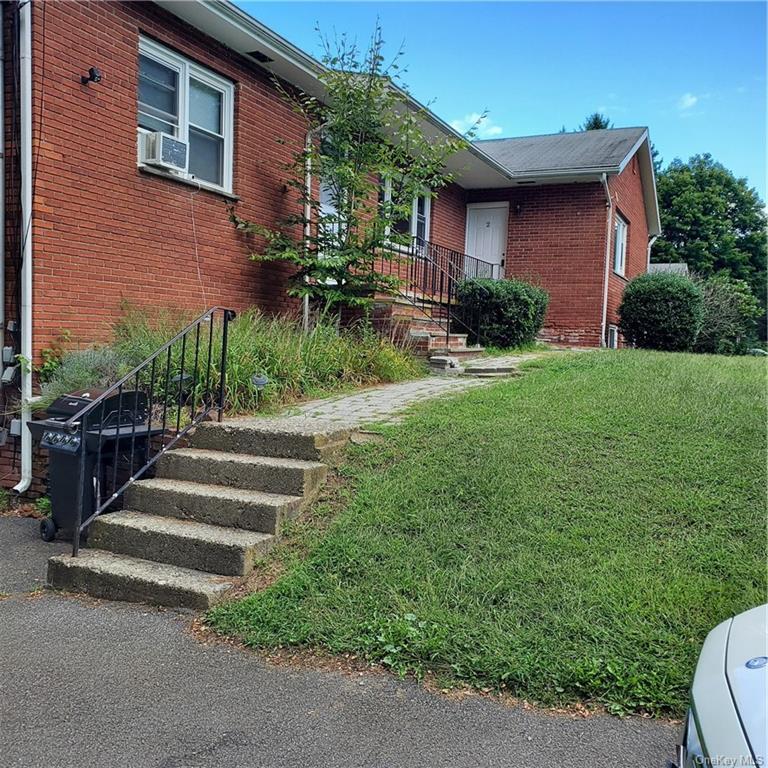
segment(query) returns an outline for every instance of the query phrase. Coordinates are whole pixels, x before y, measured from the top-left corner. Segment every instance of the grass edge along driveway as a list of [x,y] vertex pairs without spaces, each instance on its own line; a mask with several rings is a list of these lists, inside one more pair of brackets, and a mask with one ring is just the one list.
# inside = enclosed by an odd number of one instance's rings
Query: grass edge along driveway
[[345,469],[356,491],[323,535],[308,535],[306,558],[288,558],[286,574],[266,590],[215,609],[208,617],[213,627],[257,647],[310,646],[358,654],[402,673],[436,672],[442,679],[501,689],[547,706],[584,701],[605,705],[610,711],[681,715],[701,643],[709,629],[727,617],[765,600],[765,364],[758,359],[623,351],[554,357],[529,364],[523,377],[423,405],[403,424],[385,430],[387,442],[352,447]]

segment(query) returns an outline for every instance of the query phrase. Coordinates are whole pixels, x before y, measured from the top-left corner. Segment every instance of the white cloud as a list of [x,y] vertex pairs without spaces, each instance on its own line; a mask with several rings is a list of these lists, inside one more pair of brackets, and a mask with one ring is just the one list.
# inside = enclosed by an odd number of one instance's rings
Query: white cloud
[[472,128],[479,121],[481,121],[477,130],[477,138],[482,139],[492,138],[500,136],[503,132],[503,128],[495,123],[490,118],[486,117],[481,120],[482,115],[478,113],[470,113],[461,118],[455,119],[450,122],[451,127],[460,133],[464,134]]
[[689,92],[682,95],[678,100],[677,105],[679,110],[684,111],[690,109],[696,105],[699,101],[699,97]]

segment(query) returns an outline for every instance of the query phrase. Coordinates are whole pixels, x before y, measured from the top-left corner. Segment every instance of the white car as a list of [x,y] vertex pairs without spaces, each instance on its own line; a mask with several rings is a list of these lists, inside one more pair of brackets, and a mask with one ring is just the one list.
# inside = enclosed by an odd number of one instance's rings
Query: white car
[[762,605],[722,622],[709,633],[702,648],[691,689],[691,701],[681,745],[678,749],[678,765],[682,768],[765,766],[768,755],[767,731],[768,709],[768,605]]

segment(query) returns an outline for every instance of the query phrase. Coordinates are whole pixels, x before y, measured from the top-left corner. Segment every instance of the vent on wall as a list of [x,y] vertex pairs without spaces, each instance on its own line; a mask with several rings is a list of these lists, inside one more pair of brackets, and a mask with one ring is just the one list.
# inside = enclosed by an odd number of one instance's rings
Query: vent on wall
[[261,63],[270,63],[274,61],[271,57],[260,51],[257,50],[255,51],[248,52],[248,55],[252,57]]

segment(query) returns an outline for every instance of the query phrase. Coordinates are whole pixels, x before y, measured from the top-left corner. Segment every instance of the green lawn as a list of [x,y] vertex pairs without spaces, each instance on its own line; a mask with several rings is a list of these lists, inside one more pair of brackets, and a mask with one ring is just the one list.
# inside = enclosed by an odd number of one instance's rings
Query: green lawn
[[420,407],[406,423],[387,432],[387,444],[355,446],[344,469],[356,489],[324,535],[306,536],[308,556],[298,559],[286,548],[287,573],[265,591],[216,609],[208,618],[213,626],[254,646],[305,645],[361,654],[401,672],[435,671],[445,678],[504,689],[544,705],[590,700],[615,710],[681,715],[699,649],[708,630],[723,619],[765,600],[765,382],[766,364],[758,359],[625,351],[557,356],[529,364],[525,376]]

